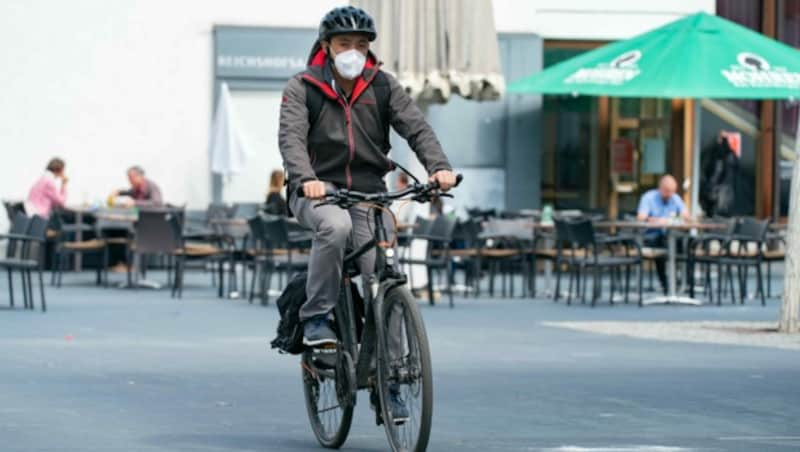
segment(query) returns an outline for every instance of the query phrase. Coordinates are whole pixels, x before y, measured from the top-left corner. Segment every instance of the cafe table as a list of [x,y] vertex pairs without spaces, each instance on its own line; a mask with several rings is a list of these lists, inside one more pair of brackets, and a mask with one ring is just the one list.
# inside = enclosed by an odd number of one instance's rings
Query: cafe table
[[[666,304],[675,304],[698,305],[703,304],[701,300],[678,294],[677,283],[677,237],[679,232],[705,231],[726,229],[727,225],[723,223],[711,223],[692,221],[679,221],[656,225],[648,222],[632,221],[610,221],[604,220],[593,222],[593,226],[597,229],[634,229],[643,232],[649,229],[659,229],[664,231],[667,239],[667,245],[668,265],[667,269],[668,277],[668,289],[666,295],[653,297],[643,300],[643,305]],[[528,225],[535,229],[550,231],[554,230],[553,223],[532,222]],[[548,289],[552,289],[552,272],[547,266],[545,270]]]
[[[67,206],[65,210],[74,214],[75,229],[69,231],[75,233],[75,241],[79,242],[84,240],[83,232],[86,230],[94,230],[91,226],[83,224],[87,218],[93,218],[107,221],[113,223],[119,223],[121,227],[126,227],[136,221],[135,211],[131,209],[107,208],[100,208],[93,206],[79,205],[81,206]],[[77,272],[82,270],[82,253],[75,253],[74,259],[74,267]]]
[[646,222],[632,221],[606,221],[601,223],[605,227],[614,228],[637,229],[642,231],[650,229],[659,229],[664,232],[667,240],[668,265],[667,270],[668,281],[667,294],[653,297],[643,300],[643,305],[668,304],[703,305],[701,300],[679,294],[677,288],[677,237],[680,232],[706,231],[726,229],[727,225],[723,223],[711,223],[691,221],[676,221],[663,224],[654,224]]

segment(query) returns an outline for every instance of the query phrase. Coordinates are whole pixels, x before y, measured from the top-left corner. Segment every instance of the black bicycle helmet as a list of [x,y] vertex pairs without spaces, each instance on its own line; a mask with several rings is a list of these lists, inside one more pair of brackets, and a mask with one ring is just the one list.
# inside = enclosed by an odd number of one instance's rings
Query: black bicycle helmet
[[335,8],[326,14],[320,23],[319,30],[319,41],[327,40],[336,35],[348,33],[362,33],[367,35],[369,41],[374,41],[377,35],[374,21],[371,16],[362,9],[351,6]]

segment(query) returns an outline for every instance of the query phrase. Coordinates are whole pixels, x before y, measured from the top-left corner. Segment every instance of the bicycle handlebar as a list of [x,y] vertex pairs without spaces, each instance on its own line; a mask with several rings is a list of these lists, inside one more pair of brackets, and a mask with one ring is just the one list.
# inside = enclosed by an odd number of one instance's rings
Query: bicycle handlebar
[[[402,190],[392,192],[372,193],[368,193],[347,189],[337,189],[333,191],[327,192],[323,198],[324,202],[320,205],[330,204],[345,205],[362,202],[385,203],[403,198],[412,195],[410,199],[420,202],[427,202],[432,195],[443,196],[449,196],[445,194],[436,193],[440,190],[438,182],[434,182],[423,184],[416,183]],[[454,187],[458,186],[464,178],[461,174],[457,174]],[[301,186],[296,193],[300,198],[305,196]]]

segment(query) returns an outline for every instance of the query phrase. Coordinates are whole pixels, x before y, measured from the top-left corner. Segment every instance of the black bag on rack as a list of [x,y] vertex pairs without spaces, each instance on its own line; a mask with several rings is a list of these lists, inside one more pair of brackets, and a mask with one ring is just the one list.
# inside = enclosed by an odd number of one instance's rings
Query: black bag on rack
[[281,318],[278,325],[276,338],[271,341],[271,348],[277,348],[281,353],[298,354],[302,353],[304,349],[303,340],[303,326],[299,319],[299,312],[306,300],[306,289],[307,273],[302,272],[295,275],[286,287],[276,302]]

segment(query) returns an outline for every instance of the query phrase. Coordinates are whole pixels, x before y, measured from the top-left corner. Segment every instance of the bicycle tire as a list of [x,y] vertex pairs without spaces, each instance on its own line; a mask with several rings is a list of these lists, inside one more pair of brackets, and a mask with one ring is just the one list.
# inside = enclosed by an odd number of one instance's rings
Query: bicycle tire
[[[417,302],[405,286],[390,290],[384,302],[384,313],[382,317],[385,321],[383,344],[379,349],[379,354],[388,353],[390,330],[388,326],[391,311],[396,306],[402,307],[402,316],[405,327],[400,329],[405,343],[401,359],[379,356],[378,375],[378,387],[383,422],[392,451],[397,452],[422,452],[426,450],[431,430],[433,406],[433,384],[430,352],[425,328]],[[395,424],[389,407],[390,387],[392,383],[399,384],[401,396],[409,409],[410,419],[401,425]],[[403,370],[392,367],[404,367],[407,375],[403,376]],[[403,361],[399,366],[396,361]]]
[[[355,400],[350,400],[342,406],[337,395],[335,379],[331,370],[329,377],[324,375],[310,362],[312,358],[311,351],[303,352],[301,360],[301,371],[307,412],[313,432],[319,443],[325,448],[338,449],[343,445],[347,438],[352,422]],[[336,405],[327,406],[320,411],[319,402],[322,394],[323,405],[333,404],[335,400]]]

